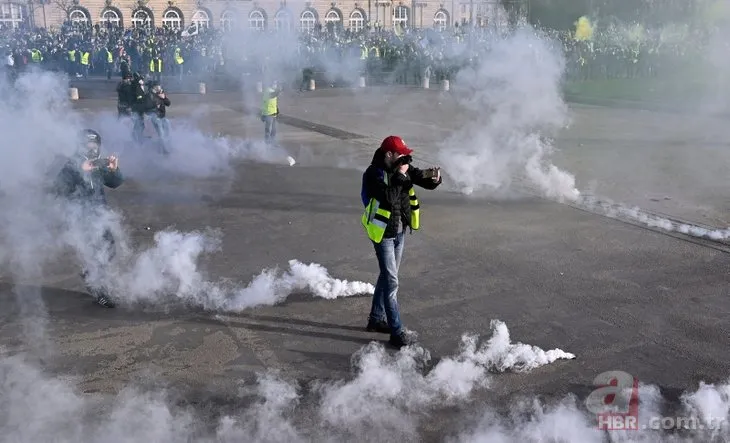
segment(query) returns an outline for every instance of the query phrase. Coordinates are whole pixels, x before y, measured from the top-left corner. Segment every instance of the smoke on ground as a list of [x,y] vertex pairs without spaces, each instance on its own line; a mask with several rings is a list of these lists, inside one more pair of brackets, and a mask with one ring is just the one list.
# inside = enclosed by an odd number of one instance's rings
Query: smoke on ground
[[[258,143],[234,145],[225,138],[212,139],[190,124],[182,124],[173,137],[174,149],[169,157],[156,156],[153,150],[131,147],[131,131],[126,121],[118,121],[109,113],[98,114],[88,122],[72,108],[67,96],[66,77],[53,73],[32,71],[20,75],[13,84],[0,83],[0,130],[4,135],[0,168],[0,256],[4,276],[16,283],[33,282],[35,286],[17,286],[15,292],[26,329],[23,339],[42,353],[50,352],[46,335],[46,312],[37,282],[43,282],[47,264],[60,261],[67,263],[78,257],[79,268],[90,271],[90,280],[113,285],[123,302],[145,301],[153,302],[176,297],[194,305],[214,309],[237,310],[260,304],[272,304],[282,300],[293,290],[310,290],[318,296],[332,297],[372,291],[371,285],[334,279],[319,264],[306,265],[293,261],[290,270],[279,276],[275,269],[265,271],[244,289],[206,281],[197,267],[198,257],[216,247],[218,240],[212,236],[199,233],[161,232],[156,235],[154,247],[141,249],[134,245],[124,224],[122,215],[108,208],[91,208],[57,198],[54,194],[54,180],[66,161],[74,156],[79,148],[79,131],[85,127],[92,127],[102,134],[102,155],[118,154],[122,175],[152,180],[161,179],[165,172],[203,178],[232,172],[232,161],[244,158],[287,163],[285,152],[270,149],[264,154]],[[111,266],[100,266],[112,256],[102,239],[109,231],[115,240],[116,252]],[[158,167],[134,170],[134,166],[151,165]],[[133,166],[127,169],[126,160]]]
[[238,138],[233,136],[208,134],[201,131],[198,124],[201,119],[209,118],[202,111],[200,115],[172,118],[170,135],[167,145],[169,154],[162,154],[162,146],[152,124],[147,119],[145,133],[148,138],[145,144],[141,146],[134,142],[132,136],[132,122],[128,119],[119,120],[115,114],[110,111],[96,113],[88,119],[88,126],[99,131],[104,139],[104,150],[107,155],[113,154],[118,156],[127,176],[141,182],[157,180],[176,176],[201,179],[210,177],[233,178],[235,161],[250,161],[285,165],[289,164],[289,153],[280,146],[266,144],[263,140],[263,132],[249,138]]
[[114,266],[107,269],[91,269],[93,276],[102,284],[107,284],[109,293],[123,303],[143,302],[147,304],[172,303],[189,305],[212,310],[234,312],[261,305],[273,305],[283,301],[292,293],[303,292],[327,299],[373,293],[375,288],[369,283],[347,281],[331,277],[324,267],[316,263],[306,264],[296,260],[290,260],[288,270],[282,271],[277,268],[265,269],[255,276],[247,286],[242,288],[233,282],[213,282],[208,280],[200,269],[199,262],[203,254],[215,252],[220,248],[221,238],[216,232],[192,232],[162,231],[154,234],[154,244],[145,249],[133,251],[115,261]]
[[600,199],[594,196],[584,194],[575,202],[575,206],[609,217],[628,221],[649,227],[669,232],[674,232],[687,235],[692,237],[703,238],[716,241],[724,241],[730,239],[730,228],[720,229],[689,222],[685,222],[652,213],[635,206],[628,206],[613,202],[607,199]]
[[353,357],[354,376],[350,379],[306,382],[289,380],[273,371],[260,373],[255,383],[243,385],[232,405],[221,406],[218,413],[179,404],[179,392],[130,386],[111,396],[84,394],[74,380],[50,374],[21,355],[0,354],[0,420],[1,441],[25,442],[46,441],[83,443],[90,442],[120,443],[137,441],[196,442],[250,442],[423,441],[423,431],[438,423],[439,440],[451,442],[532,442],[555,441],[581,443],[611,441],[720,441],[729,434],[730,384],[701,384],[698,390],[684,394],[675,415],[695,424],[692,428],[676,432],[670,419],[659,420],[664,403],[656,386],[640,385],[639,431],[598,431],[595,415],[589,413],[580,399],[572,394],[554,401],[522,398],[507,405],[489,406],[479,400],[500,382],[501,371],[528,371],[561,359],[571,359],[573,355],[558,349],[547,351],[529,345],[511,343],[505,324],[496,320],[491,323],[493,336],[479,346],[477,336],[464,336],[460,353],[433,361],[428,350],[413,345],[393,354],[375,342],[361,348]]
[[439,152],[439,160],[451,178],[467,193],[482,190],[499,195],[511,192],[516,181],[525,182],[548,198],[574,200],[578,194],[573,176],[555,167],[549,160],[553,146],[549,138],[568,124],[568,109],[562,98],[561,84],[565,63],[561,50],[543,34],[528,26],[523,26],[506,36],[494,35],[476,65],[459,71],[455,82],[458,87],[458,100],[461,106],[469,112],[467,121],[461,129],[445,140]]

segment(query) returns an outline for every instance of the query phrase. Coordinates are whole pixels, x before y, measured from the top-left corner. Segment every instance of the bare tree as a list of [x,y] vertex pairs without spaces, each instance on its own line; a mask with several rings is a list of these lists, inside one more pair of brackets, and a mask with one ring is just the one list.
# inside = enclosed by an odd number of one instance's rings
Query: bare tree
[[73,8],[79,4],[79,0],[53,0],[53,4],[61,10],[68,16],[73,9]]

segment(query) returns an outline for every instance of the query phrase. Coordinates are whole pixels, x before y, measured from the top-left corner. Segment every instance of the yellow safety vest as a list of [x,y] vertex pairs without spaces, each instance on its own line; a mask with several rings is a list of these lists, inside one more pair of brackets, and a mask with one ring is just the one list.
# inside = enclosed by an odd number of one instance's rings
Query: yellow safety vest
[[183,64],[184,60],[182,56],[181,57],[180,49],[176,49],[175,52],[174,59],[175,57],[175,62],[178,64]]
[[[380,52],[378,47],[373,46],[373,47],[370,48],[370,55],[374,57],[379,58],[380,56]],[[374,55],[373,53],[374,51]]]
[[74,50],[70,50],[72,51],[68,51],[69,62],[70,61],[75,61],[75,57],[76,51]]
[[38,63],[42,61],[43,59],[41,52],[37,49],[33,49],[31,52],[32,54],[32,61],[36,63]]
[[[157,72],[161,73],[162,71],[162,59],[158,58],[154,59],[152,59],[149,66],[150,72]],[[155,61],[157,61],[157,66],[155,66]]]
[[113,57],[113,53],[108,50],[106,50],[107,54],[107,62],[111,64],[112,63],[114,62]]
[[87,52],[83,52],[81,58],[81,64],[84,65],[88,65],[89,63],[89,53]]
[[[379,244],[382,240],[389,220],[391,216],[391,211],[387,209],[382,208],[380,202],[374,198],[371,198],[361,218],[361,222],[368,236],[374,242]],[[411,212],[411,229],[416,230],[420,229],[420,206],[414,189],[412,186],[408,193],[409,197]],[[383,179],[387,186],[389,181],[387,173],[384,173]]]
[[263,99],[262,103],[261,110],[262,115],[267,116],[273,115],[277,113],[278,105],[278,101],[277,97],[270,97],[274,90],[273,88],[268,88],[263,95]]

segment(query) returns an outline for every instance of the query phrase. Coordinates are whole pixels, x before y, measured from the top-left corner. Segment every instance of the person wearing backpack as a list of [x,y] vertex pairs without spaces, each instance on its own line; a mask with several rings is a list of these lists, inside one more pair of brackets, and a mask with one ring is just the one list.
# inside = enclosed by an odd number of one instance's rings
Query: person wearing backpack
[[420,229],[420,205],[413,185],[430,190],[435,190],[442,182],[440,167],[423,170],[411,165],[413,150],[408,147],[401,137],[391,135],[385,138],[374,154],[371,163],[363,174],[361,192],[362,203],[365,207],[361,221],[367,235],[373,244],[378,262],[380,272],[375,288],[371,310],[366,328],[370,332],[390,333],[390,345],[399,348],[412,344],[413,340],[406,333],[401,322],[397,298],[399,269],[404,247],[406,229],[412,231]]

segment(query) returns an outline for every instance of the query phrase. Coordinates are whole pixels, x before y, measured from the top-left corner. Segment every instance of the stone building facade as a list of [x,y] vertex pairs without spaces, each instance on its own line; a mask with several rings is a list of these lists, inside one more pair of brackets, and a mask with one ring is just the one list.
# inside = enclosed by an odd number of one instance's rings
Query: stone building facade
[[452,0],[333,0],[291,1],[267,0],[33,0],[17,0],[13,2],[0,3],[0,26],[16,26],[21,23],[42,27],[58,27],[64,20],[104,25],[109,22],[126,28],[134,26],[168,26],[186,29],[192,25],[202,27],[268,30],[284,28],[307,30],[330,24],[355,31],[371,26],[393,29],[400,25],[415,28],[434,28],[443,29],[460,21],[461,17],[453,17],[452,11],[460,5]]

